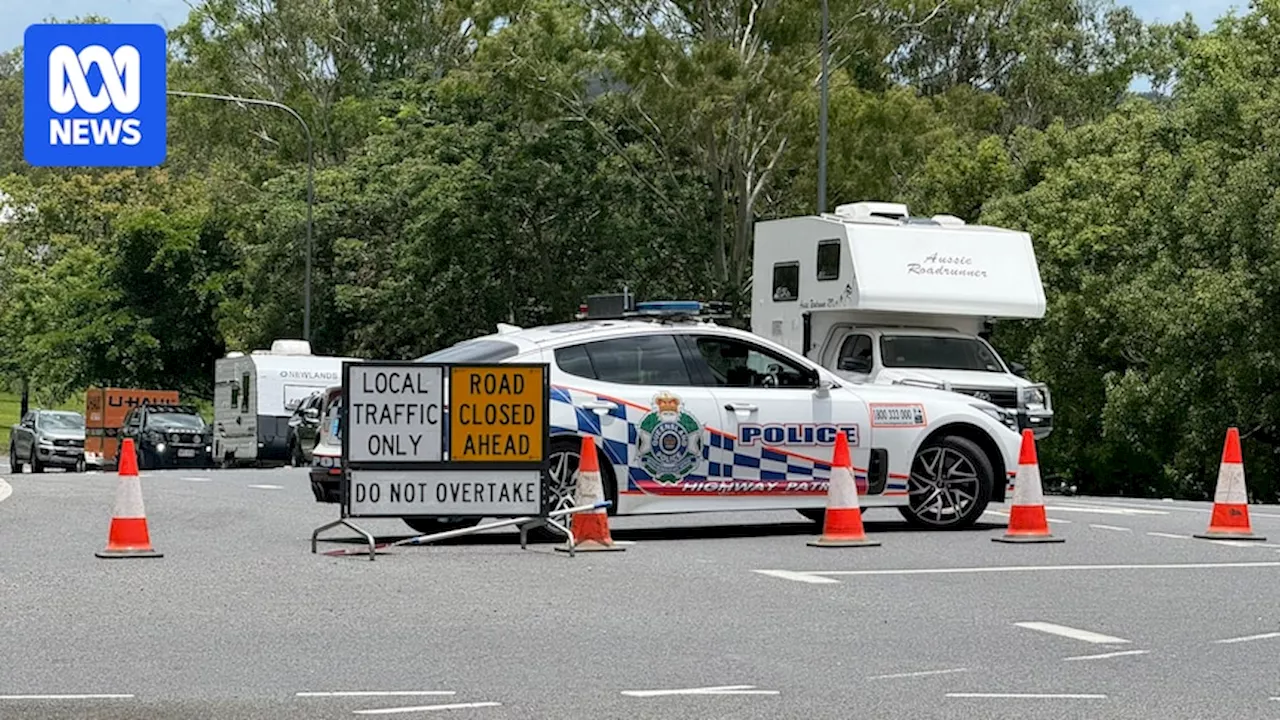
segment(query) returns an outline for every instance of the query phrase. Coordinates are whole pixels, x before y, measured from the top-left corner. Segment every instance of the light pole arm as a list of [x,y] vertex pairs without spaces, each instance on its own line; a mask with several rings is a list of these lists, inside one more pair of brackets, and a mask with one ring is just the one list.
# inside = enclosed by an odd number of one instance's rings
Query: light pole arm
[[256,105],[276,108],[285,111],[298,121],[303,128],[307,146],[308,177],[307,184],[307,206],[306,239],[307,247],[305,269],[304,298],[304,321],[303,336],[309,343],[311,339],[311,313],[313,238],[314,172],[313,141],[309,127],[300,114],[285,104],[269,100],[208,93],[170,90],[166,94],[177,96],[209,99],[235,103],[243,105]]

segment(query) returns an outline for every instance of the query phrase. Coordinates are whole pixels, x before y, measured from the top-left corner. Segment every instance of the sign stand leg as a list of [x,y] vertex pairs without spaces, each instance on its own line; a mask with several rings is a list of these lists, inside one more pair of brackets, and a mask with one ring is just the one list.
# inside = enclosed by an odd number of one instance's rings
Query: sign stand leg
[[[546,517],[536,519],[531,522],[519,525],[520,541],[522,549],[528,549],[527,533],[531,529],[549,526],[565,534],[568,540],[568,546],[570,549],[570,557],[574,556],[573,548],[575,543],[575,539],[572,532],[568,527],[551,517]],[[578,511],[582,511],[579,507]]]
[[326,530],[340,526],[344,526],[361,535],[367,542],[369,550],[369,560],[374,561],[376,557],[375,539],[371,534],[349,522],[346,518],[342,518],[317,528],[313,533],[311,541],[311,550],[313,554],[317,554],[317,539],[320,533]]

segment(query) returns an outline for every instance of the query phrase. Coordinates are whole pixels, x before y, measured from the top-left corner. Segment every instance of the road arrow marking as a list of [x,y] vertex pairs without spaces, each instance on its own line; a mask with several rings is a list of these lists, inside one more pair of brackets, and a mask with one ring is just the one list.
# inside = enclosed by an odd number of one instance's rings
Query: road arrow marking
[[781,692],[774,690],[760,690],[752,685],[725,686],[662,690],[642,690],[622,691],[621,695],[641,698],[680,695],[777,695]]
[[378,715],[422,712],[440,710],[448,710],[489,707],[498,707],[502,703],[494,702],[474,702],[470,703],[459,703],[435,705],[358,710],[353,712],[358,715]]
[[1148,654],[1150,651],[1142,650],[1131,650],[1129,651],[1123,651],[1093,655],[1068,657],[1063,660],[1070,661],[1106,659],[1117,657]]
[[1231,644],[1258,640],[1269,639],[1280,637],[1280,631],[1262,634],[1242,637],[1232,638],[1215,641],[1218,644]]
[[782,579],[805,583],[818,584],[838,584],[840,581],[825,577],[814,573],[782,570],[753,570],[753,572]]

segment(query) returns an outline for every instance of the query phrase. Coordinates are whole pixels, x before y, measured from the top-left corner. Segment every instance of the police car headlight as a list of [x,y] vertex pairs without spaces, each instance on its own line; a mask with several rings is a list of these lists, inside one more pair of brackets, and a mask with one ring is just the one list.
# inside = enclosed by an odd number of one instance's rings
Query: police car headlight
[[1020,404],[1027,409],[1033,411],[1048,410],[1050,406],[1049,392],[1046,386],[1041,385],[1039,386],[1031,386],[1023,388],[1020,392]]
[[983,412],[1004,425],[1012,431],[1017,432],[1017,419],[1015,414],[996,406],[975,404],[971,406]]

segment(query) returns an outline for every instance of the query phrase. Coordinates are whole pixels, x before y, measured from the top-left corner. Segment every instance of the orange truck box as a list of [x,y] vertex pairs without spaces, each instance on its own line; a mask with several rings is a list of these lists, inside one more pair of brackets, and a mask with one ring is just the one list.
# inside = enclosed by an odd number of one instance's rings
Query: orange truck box
[[86,460],[90,464],[111,466],[116,464],[120,433],[126,415],[132,408],[145,404],[179,404],[178,391],[139,389],[105,388],[91,388],[86,392],[85,409],[86,438],[85,443]]

